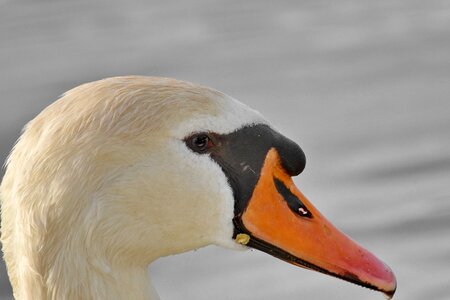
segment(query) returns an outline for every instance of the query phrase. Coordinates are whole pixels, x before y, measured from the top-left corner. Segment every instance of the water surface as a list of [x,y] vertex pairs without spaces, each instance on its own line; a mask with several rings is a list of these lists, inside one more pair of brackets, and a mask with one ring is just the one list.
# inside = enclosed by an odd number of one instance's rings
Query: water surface
[[[134,74],[168,76],[206,84],[230,94],[262,112],[277,128],[302,146],[307,155],[307,169],[295,182],[320,210],[339,227],[387,262],[396,273],[399,285],[395,298],[400,300],[449,299],[450,255],[450,7],[449,1],[367,1],[180,1],[115,1],[1,1],[0,9],[0,156],[3,161],[26,122],[65,91],[83,82],[116,75]],[[319,274],[294,267],[258,251],[236,252],[209,246],[194,252],[161,259],[150,268],[155,285],[163,299],[207,300],[284,299],[383,299],[380,294]],[[5,272],[0,272],[0,300],[11,299]]]

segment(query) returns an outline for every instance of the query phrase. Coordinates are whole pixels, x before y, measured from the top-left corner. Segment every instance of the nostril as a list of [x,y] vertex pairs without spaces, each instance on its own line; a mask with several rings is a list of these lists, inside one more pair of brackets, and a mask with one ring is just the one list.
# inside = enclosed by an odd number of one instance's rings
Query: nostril
[[311,218],[313,217],[311,213],[307,208],[296,195],[293,194],[285,185],[282,181],[275,177],[274,178],[274,182],[277,189],[277,190],[286,202],[288,206],[293,212],[301,217]]

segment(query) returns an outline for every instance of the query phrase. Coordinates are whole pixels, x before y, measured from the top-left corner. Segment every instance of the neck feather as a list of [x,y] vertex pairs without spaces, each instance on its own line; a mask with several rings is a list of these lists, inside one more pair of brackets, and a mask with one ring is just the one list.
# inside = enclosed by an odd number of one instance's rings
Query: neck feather
[[[112,265],[107,262],[100,259],[88,260],[76,256],[70,258],[62,256],[62,259],[56,259],[45,275],[30,271],[20,272],[22,275],[18,282],[20,289],[15,291],[15,295],[17,299],[26,300],[53,300],[60,299],[73,300],[77,299],[84,300],[96,299],[103,300],[127,299],[148,300],[158,300],[159,298],[150,281],[147,266],[122,266]],[[18,266],[25,270],[24,266]]]

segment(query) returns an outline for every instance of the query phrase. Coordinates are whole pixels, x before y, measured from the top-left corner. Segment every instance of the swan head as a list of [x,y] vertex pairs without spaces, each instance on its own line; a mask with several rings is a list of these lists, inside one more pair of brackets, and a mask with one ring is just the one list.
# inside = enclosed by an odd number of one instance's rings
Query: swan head
[[305,166],[305,155],[300,147],[274,129],[259,113],[228,96],[213,89],[167,78],[133,77],[116,77],[82,85],[68,92],[29,123],[9,158],[7,170],[1,187],[2,207],[2,241],[9,273],[14,286],[19,284],[25,270],[32,270],[50,282],[66,271],[64,267],[74,257],[85,257],[87,264],[105,272],[113,265],[147,265],[159,257],[183,252],[212,244],[235,249],[253,247],[296,265],[318,271],[392,295],[396,288],[395,278],[390,269],[369,252],[348,238],[327,221],[295,186],[291,178],[301,173]]

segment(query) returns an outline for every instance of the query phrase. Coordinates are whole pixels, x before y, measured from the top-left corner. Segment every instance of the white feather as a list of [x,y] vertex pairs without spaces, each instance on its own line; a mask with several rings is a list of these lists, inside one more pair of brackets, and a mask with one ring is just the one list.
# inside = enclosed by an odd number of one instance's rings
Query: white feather
[[199,155],[188,150],[182,140],[191,133],[199,131],[231,132],[245,125],[265,122],[260,114],[228,96],[209,88],[167,78],[133,77],[116,77],[86,84],[73,89],[47,108],[28,124],[8,160],[6,173],[0,188],[2,203],[2,240],[5,259],[16,299],[157,299],[147,275],[147,265],[159,257],[178,253],[212,244],[233,248],[239,248],[232,238],[233,228],[232,222],[234,202],[231,189],[221,168],[206,155]]

